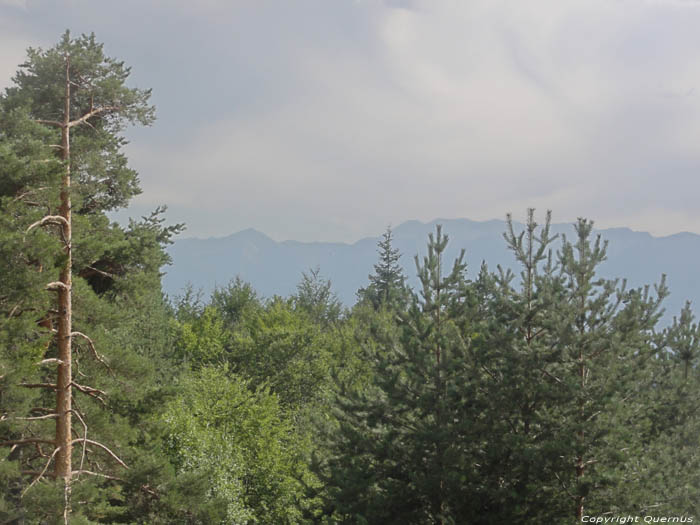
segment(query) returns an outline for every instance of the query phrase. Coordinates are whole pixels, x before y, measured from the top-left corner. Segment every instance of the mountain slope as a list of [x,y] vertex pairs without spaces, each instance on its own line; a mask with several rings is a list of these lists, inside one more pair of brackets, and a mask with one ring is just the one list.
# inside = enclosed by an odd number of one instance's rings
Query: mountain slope
[[[357,289],[365,285],[376,261],[378,237],[363,239],[353,244],[317,242],[311,243],[292,241],[276,242],[260,232],[249,229],[225,237],[204,239],[191,238],[178,240],[169,250],[175,264],[165,269],[164,287],[170,296],[179,294],[188,282],[207,294],[216,286],[223,286],[237,276],[251,283],[263,296],[288,295],[294,292],[303,271],[320,265],[322,275],[331,279],[334,289],[345,304],[352,305]],[[664,237],[654,237],[645,232],[635,232],[625,227],[598,231],[609,242],[608,259],[601,268],[604,277],[627,277],[631,286],[657,283],[662,273],[666,273],[672,294],[666,301],[666,322],[679,311],[687,298],[700,305],[700,282],[695,271],[696,261],[700,260],[700,234],[682,233]],[[439,219],[428,223],[409,221],[394,228],[395,247],[403,254],[401,262],[412,285],[416,285],[414,255],[424,255],[428,233],[435,231],[435,224],[441,224],[450,238],[448,260],[453,258],[465,247],[469,273],[473,278],[484,260],[493,269],[498,263],[505,267],[513,265],[513,258],[502,237],[505,227],[505,221],[495,220],[481,222],[464,219]],[[552,232],[573,235],[573,226],[566,224],[555,224]]]

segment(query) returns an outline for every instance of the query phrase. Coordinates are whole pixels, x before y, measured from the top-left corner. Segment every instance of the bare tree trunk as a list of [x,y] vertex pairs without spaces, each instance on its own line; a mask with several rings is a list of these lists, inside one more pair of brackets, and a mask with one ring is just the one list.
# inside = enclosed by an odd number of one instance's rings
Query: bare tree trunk
[[72,417],[72,316],[71,289],[72,285],[71,206],[70,188],[71,184],[70,153],[70,98],[71,94],[70,75],[70,57],[66,55],[66,70],[63,124],[61,128],[62,142],[61,140],[62,156],[65,169],[60,197],[61,201],[59,214],[66,220],[61,225],[61,233],[65,248],[66,260],[60,275],[60,282],[64,285],[58,289],[58,308],[59,312],[57,337],[59,362],[57,374],[56,393],[56,423],[55,446],[59,448],[55,462],[55,475],[57,479],[63,479],[65,486],[65,499],[64,520],[67,524],[70,511],[70,486],[72,471],[72,435],[71,431]]

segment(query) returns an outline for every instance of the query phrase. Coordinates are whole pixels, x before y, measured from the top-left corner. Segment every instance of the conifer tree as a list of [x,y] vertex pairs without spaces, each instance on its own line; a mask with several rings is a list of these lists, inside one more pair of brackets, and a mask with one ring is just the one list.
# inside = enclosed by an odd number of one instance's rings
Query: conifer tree
[[663,279],[652,294],[649,287],[628,291],[625,281],[602,279],[597,274],[600,264],[605,260],[607,246],[599,236],[592,240],[592,223],[581,218],[575,225],[575,239],[573,243],[564,236],[555,260],[544,248],[549,244],[549,216],[539,235],[531,209],[524,232],[516,236],[509,216],[506,239],[522,268],[519,287],[509,284],[514,278],[506,272],[495,278],[493,313],[497,322],[490,324],[485,361],[495,379],[489,388],[507,423],[507,445],[496,457],[503,455],[509,459],[507,475],[518,495],[504,507],[517,510],[516,521],[546,521],[614,511],[622,491],[622,480],[639,479],[634,467],[640,453],[644,425],[637,416],[644,405],[643,393],[652,388],[656,356],[664,338],[655,330],[660,314],[660,305],[667,292]]
[[374,266],[374,274],[369,275],[370,284],[365,288],[360,289],[357,294],[360,301],[365,300],[369,301],[375,310],[383,306],[399,308],[405,307],[408,301],[408,297],[403,270],[399,263],[401,256],[399,250],[393,247],[393,233],[391,227],[387,228],[378,244],[379,260]]
[[687,380],[692,369],[697,363],[700,356],[700,324],[696,322],[689,300],[681,311],[679,316],[674,318],[672,327],[669,330],[668,345],[675,361],[682,364],[684,380]]
[[552,493],[546,470],[551,452],[544,437],[548,431],[539,415],[546,407],[547,400],[552,398],[555,380],[549,370],[553,352],[548,332],[550,319],[548,313],[558,301],[558,282],[552,257],[552,242],[557,238],[550,234],[551,214],[547,214],[545,224],[540,229],[531,208],[523,231],[516,234],[511,216],[507,217],[507,227],[504,238],[520,269],[519,276],[498,266],[496,274],[490,274],[484,264],[476,284],[483,322],[482,337],[475,339],[472,355],[479,373],[475,378],[482,406],[490,421],[488,437],[480,447],[485,451],[479,461],[479,475],[482,481],[481,493],[483,521],[523,522],[549,519],[547,513],[557,512],[551,502]]
[[373,383],[367,390],[345,392],[340,399],[340,429],[335,446],[336,455],[328,460],[327,469],[335,513],[342,521],[359,523],[457,523],[477,503],[465,497],[475,479],[471,444],[478,433],[478,425],[474,425],[469,354],[470,338],[467,329],[473,307],[470,289],[465,277],[464,251],[447,272],[443,258],[448,240],[438,225],[436,233],[429,236],[428,251],[422,262],[416,258],[417,272],[423,287],[406,314],[401,315],[397,331],[390,327],[376,335],[380,343],[375,351],[368,349],[366,358],[372,363]]
[[642,390],[638,393],[639,399],[635,416],[638,441],[633,459],[633,468],[614,473],[627,479],[625,490],[616,495],[615,501],[620,507],[636,509],[641,513],[653,512],[658,515],[692,515],[697,513],[700,488],[700,383],[698,368],[700,353],[700,329],[691,308],[688,302],[678,316],[674,317],[672,325],[663,331],[664,347],[649,364],[651,370]]
[[320,271],[320,267],[316,266],[307,272],[302,272],[302,278],[297,287],[297,293],[292,297],[292,301],[296,309],[307,313],[315,322],[327,325],[336,321],[339,319],[342,311],[342,304],[338,297],[332,290],[332,284],[330,280],[323,278]]
[[[127,464],[111,446],[100,441],[88,414],[96,414],[89,401],[107,405],[104,387],[85,383],[84,375],[114,374],[117,366],[102,356],[104,349],[88,328],[111,323],[108,302],[127,302],[147,289],[159,291],[159,268],[168,260],[161,247],[180,227],[162,227],[161,209],[140,223],[133,221],[126,230],[108,222],[104,212],[123,206],[139,191],[137,174],[128,167],[121,149],[125,142],[120,133],[127,123],[151,124],[154,111],[148,103],[150,92],[125,86],[130,71],[123,63],[106,56],[93,35],[73,39],[67,31],[57,46],[47,50],[29,49],[27,59],[0,100],[1,148],[13,161],[11,177],[0,193],[4,235],[13,241],[7,244],[14,270],[27,279],[2,288],[1,297],[15,296],[16,303],[2,301],[7,319],[0,331],[8,335],[7,358],[25,345],[31,348],[32,362],[22,366],[8,362],[3,388],[13,393],[17,388],[37,391],[30,406],[8,403],[4,406],[7,422],[1,445],[14,451],[10,455],[32,481],[22,488],[22,495],[48,477],[61,482],[64,488],[63,521],[68,522],[71,511],[70,494],[73,480],[80,476],[111,476],[95,471],[99,462],[90,459],[95,453],[122,467]],[[40,287],[57,296],[54,304],[41,296]],[[12,293],[17,284],[26,289],[22,297]],[[106,343],[111,336],[101,327],[100,339]],[[21,318],[24,333],[13,329]],[[48,433],[47,424],[55,422],[54,432]],[[87,399],[77,404],[76,393]],[[48,408],[50,395],[54,396],[53,408]]]
[[588,503],[592,511],[601,512],[615,501],[605,501],[612,488],[630,474],[614,476],[613,472],[627,471],[632,463],[634,447],[627,446],[627,454],[620,452],[622,443],[633,444],[640,434],[635,415],[643,398],[640,393],[651,387],[649,369],[663,342],[663,337],[655,329],[662,312],[659,306],[668,293],[664,276],[651,294],[650,287],[628,291],[625,281],[602,279],[596,275],[598,267],[606,258],[607,245],[599,235],[591,242],[593,223],[580,218],[575,226],[576,234],[575,243],[564,238],[559,256],[560,268],[565,299],[549,314],[555,323],[552,328],[559,356],[551,374],[559,378],[563,396],[554,411],[559,421],[559,426],[573,441],[570,451],[563,456],[562,468],[568,463],[570,469],[560,472],[559,479],[562,488],[573,501],[574,515],[580,520]]

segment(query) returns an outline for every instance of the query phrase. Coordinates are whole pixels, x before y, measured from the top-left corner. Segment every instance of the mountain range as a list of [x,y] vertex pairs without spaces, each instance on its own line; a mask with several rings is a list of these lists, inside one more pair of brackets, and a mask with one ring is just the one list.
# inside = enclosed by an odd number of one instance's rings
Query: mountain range
[[[237,277],[251,283],[260,294],[267,297],[277,294],[284,296],[294,293],[304,271],[319,267],[322,276],[331,280],[333,289],[344,304],[351,306],[355,301],[356,291],[367,284],[378,256],[377,245],[380,236],[364,238],[354,243],[275,241],[259,231],[248,229],[228,236],[203,239],[187,238],[177,240],[169,249],[174,264],[165,268],[164,289],[171,297],[181,294],[187,284],[207,295],[217,286],[224,286]],[[671,294],[666,300],[664,322],[669,322],[688,299],[695,305],[700,304],[700,281],[695,270],[700,258],[700,235],[686,232],[659,237],[625,228],[595,230],[608,243],[608,259],[600,266],[600,275],[607,278],[626,277],[630,286],[658,283],[662,274],[666,274]],[[475,221],[464,219],[438,219],[427,223],[409,221],[393,228],[394,245],[402,254],[400,261],[412,286],[417,286],[414,255],[425,256],[428,236],[440,224],[450,239],[445,261],[452,261],[463,247],[466,251],[469,277],[475,278],[483,260],[494,270],[498,264],[516,269],[515,259],[502,236],[507,224],[503,220]],[[552,231],[573,238],[574,229],[572,224],[552,224]],[[523,229],[523,224],[514,222],[516,232]]]

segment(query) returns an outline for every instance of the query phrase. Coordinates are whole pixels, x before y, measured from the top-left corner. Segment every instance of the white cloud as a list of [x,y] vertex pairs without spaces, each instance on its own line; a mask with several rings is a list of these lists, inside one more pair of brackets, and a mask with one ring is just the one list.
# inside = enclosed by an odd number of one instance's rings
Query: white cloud
[[[695,205],[700,189],[696,174],[700,164],[700,65],[695,56],[700,44],[700,12],[691,1],[589,0],[512,2],[505,0],[359,0],[355,2],[304,1],[287,3],[248,0],[234,3],[211,0],[204,3],[160,1],[142,5],[157,23],[144,32],[135,17],[131,33],[115,22],[101,22],[97,7],[84,7],[80,23],[108,36],[110,53],[134,57],[142,77],[153,83],[161,120],[152,131],[140,133],[128,153],[141,173],[145,192],[138,205],[145,208],[163,202],[171,204],[171,215],[188,221],[191,235],[222,234],[252,226],[279,238],[350,240],[380,231],[384,225],[414,218],[457,217],[488,219],[530,207],[553,208],[558,221],[586,215],[602,226],[625,225],[658,233],[700,229],[700,213]],[[0,37],[0,68],[7,48],[5,35]]]
[[[30,43],[25,39],[19,36],[15,36],[10,33],[4,33],[0,39],[0,91],[10,86],[12,77],[16,72],[19,64],[23,62],[26,56],[26,50]],[[0,33],[4,28],[0,22]]]

